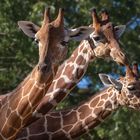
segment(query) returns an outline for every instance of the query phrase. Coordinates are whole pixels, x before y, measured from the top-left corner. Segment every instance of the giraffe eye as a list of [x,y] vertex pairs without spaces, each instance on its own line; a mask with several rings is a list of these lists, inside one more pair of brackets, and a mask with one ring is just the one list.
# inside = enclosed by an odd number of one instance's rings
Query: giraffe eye
[[135,90],[135,86],[133,85],[129,85],[127,86],[128,90],[133,91],[131,90]]
[[34,41],[38,44],[40,40],[37,38],[35,38]]
[[95,41],[99,41],[100,39],[100,37],[99,36],[95,36],[94,39]]

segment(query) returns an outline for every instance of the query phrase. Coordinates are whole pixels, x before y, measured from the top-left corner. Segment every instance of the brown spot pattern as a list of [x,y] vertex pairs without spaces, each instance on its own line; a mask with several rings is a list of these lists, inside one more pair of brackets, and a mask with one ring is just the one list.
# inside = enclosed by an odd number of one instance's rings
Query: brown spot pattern
[[76,79],[80,79],[83,75],[85,72],[85,70],[83,69],[78,68],[76,72]]
[[112,105],[108,100],[105,104],[105,108],[109,108],[112,109]]
[[[8,119],[7,124],[11,125],[11,127],[13,123],[15,125],[13,127],[17,129],[20,128],[21,124],[21,121],[19,117],[16,113],[16,111],[15,111],[11,113]],[[15,124],[15,122],[16,122],[16,123]]]
[[17,109],[19,113],[22,117],[25,117],[31,109],[31,106],[30,108],[28,101],[27,103],[27,98],[23,98],[21,102],[20,101],[19,105]]
[[76,57],[78,56],[78,49],[80,48],[78,48],[74,50],[71,56],[67,61],[67,63],[74,62]]
[[61,76],[62,72],[63,68],[64,70],[64,64],[63,66],[61,65],[58,69],[57,73],[56,74],[55,79],[57,79]]
[[105,102],[101,100],[98,104],[98,106],[102,106],[104,103]]
[[[74,127],[70,133],[71,136],[72,134],[72,138],[78,137],[79,136],[85,132],[85,129],[83,129],[82,124],[82,122],[78,122]],[[74,130],[80,130],[78,133]]]
[[[37,89],[39,88],[35,87],[34,88],[29,96],[29,100],[32,105],[32,106],[37,105],[42,98],[43,98],[44,94],[43,90],[45,89],[41,90],[43,89]],[[35,93],[35,94],[34,95],[34,93]]]
[[68,125],[70,126],[64,126],[63,129],[67,132],[74,126],[72,125]]
[[101,99],[105,99],[105,101],[108,97],[108,94],[105,94],[101,96]]
[[[7,138],[12,136],[16,131],[17,130],[13,128],[15,127],[10,127],[7,123],[4,128],[4,131],[1,132],[3,132],[3,136]],[[3,140],[2,138],[1,140]],[[7,136],[7,134],[8,134],[8,135]]]
[[86,62],[86,61],[82,55],[79,55],[77,61],[76,59],[76,64],[80,65],[84,65]]
[[61,88],[64,87],[65,83],[64,85],[65,82],[63,78],[60,78],[57,82],[57,86],[56,84],[57,88]]
[[76,124],[74,123],[78,121],[76,116],[76,112],[72,112],[67,115],[66,115],[62,117],[64,118],[63,125],[72,124]]
[[74,66],[72,65],[73,66],[67,65],[64,72],[63,71],[63,75],[67,75],[65,76],[69,77],[70,73],[71,75],[74,69]]
[[95,107],[98,103],[100,98],[99,97],[95,97],[95,99],[91,102],[90,106],[93,107]]
[[90,114],[91,114],[92,110],[86,105],[82,106],[78,109],[78,111],[80,114],[80,119],[83,119]]
[[101,113],[102,109],[103,108],[99,107],[94,109],[94,113],[99,116]]
[[[61,125],[61,123],[60,125],[61,119],[59,118],[55,118],[55,119],[48,116],[47,121],[47,130],[51,132],[54,132],[60,129]],[[49,128],[49,126],[50,126],[50,127]]]
[[29,140],[35,140],[44,139],[45,138],[47,140],[49,139],[49,136],[46,134],[42,134],[40,135],[31,136],[30,135]]
[[45,131],[45,128],[41,126],[45,125],[44,124],[45,120],[43,119],[41,119],[37,122],[39,122],[38,125],[35,125],[35,123],[32,124],[32,128],[34,129],[29,129],[29,133],[31,134],[35,134],[40,133]]

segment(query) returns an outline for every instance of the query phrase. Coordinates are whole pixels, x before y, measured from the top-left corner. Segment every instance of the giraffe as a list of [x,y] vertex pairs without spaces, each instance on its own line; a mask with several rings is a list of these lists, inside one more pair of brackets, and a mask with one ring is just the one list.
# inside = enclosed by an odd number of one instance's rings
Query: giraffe
[[[122,62],[122,63],[125,63],[125,62],[123,62],[124,61],[124,58],[122,58],[120,59],[121,61],[118,61],[119,59],[117,59],[117,62]],[[89,48],[90,51],[89,51],[89,54],[87,56],[90,54],[91,55],[91,49]],[[81,47],[81,50],[83,51],[83,48]],[[76,37],[74,35],[72,37]],[[102,43],[100,43],[100,46]],[[116,30],[118,32],[118,30]],[[86,45],[86,44],[83,44]],[[79,48],[78,51],[79,51]],[[89,62],[89,59],[88,62]],[[27,34],[26,32],[25,32]],[[94,17],[94,16],[93,16]],[[23,25],[22,26],[23,26]],[[116,28],[117,29],[117,28]],[[26,31],[26,30],[25,31]],[[116,33],[116,32],[115,32]],[[118,33],[117,33],[118,34]],[[89,47],[89,46],[88,47]],[[86,65],[87,65],[87,64]],[[76,76],[76,75],[75,76]]]
[[57,139],[66,140],[71,140],[77,138],[81,135],[88,132],[102,122],[114,111],[123,106],[125,106],[132,109],[140,111],[140,81],[137,77],[138,75],[138,71],[134,68],[138,67],[134,66],[132,71],[130,67],[126,67],[126,75],[123,77],[121,77],[117,80],[116,80],[109,76],[105,74],[99,74],[99,76],[104,85],[108,87],[97,93],[91,97],[86,101],[75,107],[69,109],[57,111],[54,111],[47,114],[29,126],[25,128],[19,133],[17,139],[15,140],[38,140],[36,139],[43,140],[59,140]]
[[[85,39],[73,53],[69,59],[63,64],[60,67],[55,77],[53,82],[50,87],[48,85],[47,88],[42,89],[46,93],[48,87],[49,87],[49,89],[46,95],[46,97],[50,98],[51,99],[54,94],[57,98],[58,102],[64,98],[67,94],[67,92],[73,88],[77,82],[81,79],[85,72],[88,66],[90,61],[96,57],[109,57],[112,51],[112,50],[116,49],[118,51],[117,52],[114,58],[112,54],[112,57],[116,62],[123,64],[127,64],[127,62],[125,56],[119,47],[117,43],[113,43],[108,41],[107,38],[110,38],[110,33],[109,35],[105,34],[105,36],[102,30],[102,28],[106,28],[104,27],[109,24],[110,25],[110,29],[113,33],[114,39],[113,37],[113,41],[117,42],[117,37],[118,39],[124,30],[124,26],[118,26],[113,28],[110,22],[108,22],[108,16],[106,20],[103,16],[107,16],[106,10],[102,12],[102,21],[98,22],[96,21],[97,15],[95,8],[92,12],[93,23],[93,27],[92,27],[95,31],[91,34],[87,41]],[[33,37],[33,35],[28,34],[27,29],[31,28],[32,30],[37,26],[30,22],[25,21],[23,22],[22,20],[21,28],[25,28],[27,30],[23,30],[25,34],[31,37]],[[77,38],[75,34],[80,34],[81,37],[81,31],[85,31],[85,27],[83,27],[76,30],[71,30],[71,32],[74,31],[72,35],[72,32],[70,38]],[[49,107],[49,111],[53,106],[53,101],[48,103]],[[33,121],[35,119],[36,113],[35,111],[35,115],[29,120]],[[67,82],[63,81],[63,79],[59,79],[60,77],[67,78],[64,80],[68,80]],[[98,28],[100,24],[101,28],[100,30],[96,30],[96,25]],[[63,83],[59,86],[58,83]],[[96,48],[93,48],[95,44]],[[45,110],[44,115],[46,112],[46,108]],[[34,27],[33,29],[30,27]],[[58,85],[59,87],[55,86]],[[88,43],[91,42],[93,43]],[[113,44],[114,46],[111,45]]]
[[12,140],[14,139],[16,135],[20,130],[28,121],[39,102],[45,94],[45,91],[49,86],[53,78],[54,72],[56,68],[59,64],[64,58],[66,53],[65,43],[69,41],[69,40],[73,38],[72,36],[78,37],[79,40],[78,34],[79,31],[82,38],[82,34],[88,34],[89,30],[91,33],[90,27],[84,28],[84,32],[83,30],[82,32],[83,28],[78,28],[78,30],[75,29],[74,31],[66,29],[65,31],[64,26],[64,13],[63,9],[59,9],[59,12],[57,18],[53,21],[51,21],[50,16],[50,10],[51,9],[47,8],[44,13],[44,19],[41,27],[38,26],[31,22],[27,21],[19,21],[18,24],[19,26],[26,35],[30,37],[36,39],[34,40],[38,43],[39,49],[39,61],[38,63],[32,71],[25,79],[15,90],[8,94],[2,99],[1,100],[0,119],[1,117],[0,126],[0,139],[3,140]]
[[[33,116],[30,122],[32,122],[39,118],[41,116],[45,114],[58,104],[73,88],[76,84],[82,77],[85,73],[90,62],[94,60],[99,57],[103,57],[103,58],[111,56],[110,57],[119,64],[128,65],[128,62],[123,52],[119,47],[119,45],[117,39],[122,33],[121,31],[124,31],[124,29],[117,27],[113,27],[111,23],[110,21],[109,23],[109,16],[107,12],[106,11],[102,11],[102,19],[99,23],[98,15],[97,17],[96,9],[92,9],[92,15],[94,32],[90,34],[89,38],[86,40],[82,41],[78,48],[72,53],[71,57],[62,64],[59,68],[54,78],[52,83],[49,88],[45,96],[35,110],[33,114]],[[96,46],[96,48],[93,47]]]

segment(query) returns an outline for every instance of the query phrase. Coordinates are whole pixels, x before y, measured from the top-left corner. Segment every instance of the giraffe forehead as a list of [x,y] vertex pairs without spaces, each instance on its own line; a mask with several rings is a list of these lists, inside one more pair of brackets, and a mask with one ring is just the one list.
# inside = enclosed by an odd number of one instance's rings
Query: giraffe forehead
[[113,26],[111,22],[104,24],[102,24],[101,28],[103,31],[107,29],[112,30]]
[[41,36],[42,35],[46,36],[48,34],[51,36],[55,36],[55,38],[59,37],[57,35],[58,33],[60,38],[63,33],[64,35],[64,28],[62,28],[55,26],[55,25],[52,21],[52,23],[47,24],[41,27],[39,31],[36,33]]
[[104,43],[108,43],[108,42],[107,38],[102,30],[96,31],[96,30],[90,34],[90,39],[91,37],[93,41],[96,42],[100,42],[100,41]]
[[113,23],[107,23],[109,24],[103,25],[101,27],[101,31],[108,40],[112,39],[110,38],[115,38],[114,35],[115,35],[114,32],[114,28],[112,24]]
[[49,34],[49,30],[51,30],[47,27],[41,27],[39,31],[35,34],[35,38],[43,39],[43,38],[48,36]]
[[111,38],[114,38],[114,31],[113,33],[112,29],[108,28],[110,29],[105,29],[103,32],[104,36],[109,40],[111,40]]

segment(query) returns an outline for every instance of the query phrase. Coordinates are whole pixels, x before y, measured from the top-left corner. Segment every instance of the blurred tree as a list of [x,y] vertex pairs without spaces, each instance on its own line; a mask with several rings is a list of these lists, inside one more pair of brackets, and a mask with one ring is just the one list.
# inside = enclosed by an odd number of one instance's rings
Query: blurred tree
[[[38,52],[35,44],[29,39],[19,31],[17,24],[17,20],[30,20],[39,25],[41,20],[43,11],[45,6],[50,6],[52,15],[56,15],[55,14],[59,7],[65,7],[65,25],[70,27],[74,27],[82,25],[89,25],[91,22],[90,10],[92,7],[96,7],[98,11],[105,7],[109,11],[112,21],[117,25],[122,24],[126,24],[127,28],[125,34],[121,39],[121,46],[126,52],[129,57],[130,62],[134,61],[140,62],[140,40],[140,34],[139,36],[140,28],[140,1],[138,0],[132,1],[134,0],[93,0],[95,1],[89,0],[64,0],[66,1],[58,0],[53,1],[51,0],[23,0],[25,1],[17,0],[1,0],[0,3],[0,68],[0,93],[4,93],[9,91],[15,88],[24,78],[29,72],[36,63],[38,58]],[[139,140],[140,134],[140,113],[129,110],[123,108],[114,113],[103,123],[95,129],[92,130],[90,135],[89,135],[88,139],[101,140]],[[94,92],[100,89],[101,85],[98,77],[98,73],[103,72],[114,74],[115,73],[119,74],[123,73],[123,69],[111,61],[98,60],[90,65],[87,72],[85,77],[90,78],[90,86],[86,86],[91,90],[85,89],[80,88],[82,87],[77,86],[64,102],[60,103],[57,109],[76,104],[87,97],[88,97]],[[71,42],[69,45],[69,57],[74,48],[80,43]],[[81,140],[86,140],[88,137],[81,137]]]

